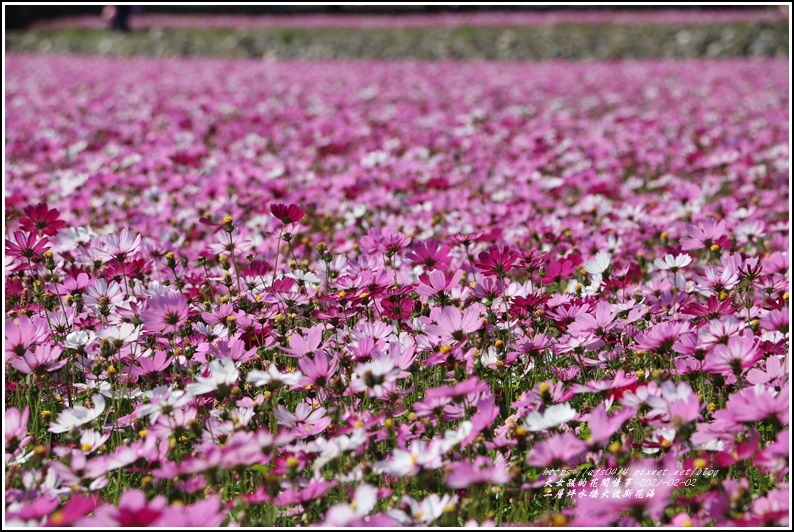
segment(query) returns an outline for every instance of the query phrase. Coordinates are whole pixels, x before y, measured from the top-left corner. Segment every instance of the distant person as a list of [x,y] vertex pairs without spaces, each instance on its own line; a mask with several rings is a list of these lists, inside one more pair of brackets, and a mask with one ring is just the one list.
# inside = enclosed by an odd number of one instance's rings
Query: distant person
[[118,31],[127,32],[130,30],[129,21],[132,6],[126,5],[107,5],[103,10],[102,17],[109,22],[110,28],[113,31]]

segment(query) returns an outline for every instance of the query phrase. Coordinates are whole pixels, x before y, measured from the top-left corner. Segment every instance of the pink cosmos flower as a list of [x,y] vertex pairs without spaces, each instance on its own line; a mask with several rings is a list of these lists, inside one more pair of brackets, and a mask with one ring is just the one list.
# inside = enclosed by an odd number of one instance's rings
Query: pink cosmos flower
[[24,356],[15,358],[10,365],[25,374],[36,374],[41,375],[48,372],[56,371],[65,365],[69,359],[59,359],[60,355],[62,351],[60,347],[45,344],[38,347],[35,352],[27,351]]
[[596,408],[592,410],[587,419],[590,435],[586,441],[592,446],[596,446],[605,445],[611,438],[622,426],[627,421],[636,415],[636,410],[632,408],[626,407],[621,408],[615,416],[608,416],[606,407],[604,403],[600,403]]
[[789,436],[789,429],[784,429],[779,432],[774,442],[770,443],[755,456],[754,464],[761,470],[775,475],[778,480],[782,480],[783,476],[788,474],[790,457]]
[[721,302],[716,295],[711,295],[705,305],[695,302],[690,303],[680,310],[684,314],[690,314],[699,317],[704,317],[708,319],[714,319],[731,314],[739,308],[734,305],[733,296]]
[[489,388],[487,383],[481,381],[475,376],[451,386],[442,386],[425,390],[425,397],[448,397],[457,401],[473,394],[479,394],[488,390]]
[[121,286],[113,280],[109,282],[102,278],[96,278],[89,284],[83,297],[84,304],[98,313],[105,315],[109,314],[113,309],[123,302],[123,291]]
[[476,306],[468,307],[463,313],[455,307],[449,306],[439,310],[436,306],[432,312],[429,319],[437,323],[428,323],[425,328],[425,332],[430,335],[438,336],[442,342],[458,341],[463,340],[465,336],[482,328],[482,322],[480,316],[480,309]]
[[787,334],[789,331],[789,319],[788,312],[782,309],[773,309],[766,316],[759,321],[760,326],[769,331],[777,331],[783,334]]
[[39,239],[37,233],[26,233],[19,231],[15,231],[13,235],[13,240],[6,239],[6,252],[8,256],[24,259],[31,259],[42,254],[49,249],[49,240],[46,236]]
[[[703,409],[704,405],[690,388],[687,393],[681,394],[677,397],[668,401],[666,406],[670,421],[677,427],[690,423],[699,419],[701,410]],[[678,388],[681,389],[681,385],[687,383],[681,383]]]
[[245,343],[238,337],[233,337],[228,340],[217,340],[211,343],[207,344],[207,354],[215,358],[220,359],[228,358],[236,362],[241,363],[248,362],[257,356],[256,348],[246,349]]
[[709,248],[716,247],[715,251],[728,245],[729,241],[726,235],[726,227],[725,220],[717,222],[712,218],[708,218],[699,226],[691,224],[687,227],[688,237],[681,238],[681,250],[686,251],[696,249]]
[[7,408],[4,415],[4,427],[6,450],[12,453],[26,445],[32,440],[32,436],[27,436],[29,415],[29,406],[26,406],[21,413],[17,408],[12,406]]
[[729,419],[744,423],[749,423],[762,420],[779,423],[781,425],[788,425],[789,411],[788,405],[789,391],[786,386],[778,392],[761,384],[757,384],[752,387],[746,388],[731,395],[726,405],[725,414]]
[[31,319],[27,315],[23,315],[15,320],[5,322],[5,331],[6,357],[22,356],[34,346],[44,344],[50,336],[50,332],[48,322],[43,318],[36,316]]
[[17,520],[25,522],[36,522],[57,508],[59,504],[59,499],[48,494],[34,498],[34,500],[28,501],[16,512],[12,505],[12,509],[6,509],[5,519],[13,520]]
[[743,332],[747,327],[746,323],[733,315],[727,315],[714,320],[711,320],[706,327],[701,327],[698,331],[698,339],[701,346],[707,349],[712,348],[719,344],[727,344],[731,338],[737,336]]
[[366,236],[362,237],[361,242],[361,249],[366,253],[373,253],[378,252],[393,255],[405,249],[409,244],[411,239],[402,233],[394,231],[388,227],[382,229],[374,228],[369,230]]
[[148,333],[168,333],[175,334],[186,321],[188,317],[188,307],[187,298],[179,292],[169,291],[169,292],[158,294],[150,297],[147,301],[145,310],[141,314],[141,319],[143,323],[143,330]]
[[155,374],[161,372],[169,367],[173,361],[173,357],[169,357],[165,351],[159,350],[154,352],[152,356],[142,356],[136,359],[136,365],[132,366],[130,371],[132,375],[143,376],[141,375]]
[[741,525],[760,526],[768,525],[785,527],[789,526],[790,508],[790,500],[789,487],[788,483],[784,483],[777,488],[773,490],[766,496],[754,500],[751,505],[750,510]]
[[215,254],[220,255],[225,254],[229,255],[234,254],[238,256],[250,250],[252,246],[252,240],[248,238],[248,231],[244,228],[239,228],[235,227],[231,232],[224,231],[220,232],[215,235],[215,241],[209,245],[210,250]]
[[323,334],[326,329],[325,324],[320,323],[308,329],[303,330],[304,336],[293,334],[289,336],[289,347],[280,348],[286,353],[285,356],[294,357],[301,357],[307,355],[312,354],[321,347]]
[[331,424],[331,418],[326,416],[327,410],[322,407],[316,407],[306,402],[302,402],[297,405],[295,414],[290,413],[283,405],[277,405],[274,411],[274,414],[279,424],[295,430],[303,437],[320,434]]
[[298,360],[298,364],[304,376],[301,378],[300,385],[316,385],[322,387],[326,385],[337,371],[339,360],[335,357],[330,357],[324,350],[316,351],[313,360],[307,356],[302,357]]
[[425,397],[423,400],[415,402],[413,405],[414,415],[418,418],[434,416],[439,417],[443,414],[444,408],[446,406],[451,402],[451,399],[447,397],[441,397],[438,396],[434,397]]
[[498,277],[492,276],[488,276],[479,280],[475,285],[472,291],[472,295],[477,298],[486,300],[486,304],[490,306],[496,300],[505,294],[506,288],[510,287],[510,282]]
[[572,278],[575,274],[576,266],[572,260],[560,259],[549,262],[544,271],[545,275],[541,280],[542,282],[547,284],[560,282]]
[[745,369],[753,366],[764,354],[757,347],[754,338],[750,335],[745,336],[734,336],[729,339],[727,345],[721,344],[716,345],[706,356],[704,366],[704,370],[713,373],[728,373],[732,372],[737,375]]
[[104,256],[122,263],[129,257],[139,253],[141,249],[141,234],[135,235],[133,232],[123,228],[118,234],[112,233],[105,237],[103,248],[97,251],[100,256]]
[[695,276],[696,290],[703,295],[708,296],[713,294],[718,296],[724,292],[732,290],[739,283],[739,279],[737,271],[729,267],[721,268],[711,266],[707,266],[704,270],[705,277]]
[[527,464],[531,466],[540,467],[560,467],[565,466],[574,467],[578,464],[576,459],[578,455],[582,455],[587,448],[587,444],[569,432],[557,434],[540,442],[530,449],[527,455]]
[[277,506],[290,506],[312,501],[321,497],[337,484],[336,480],[329,481],[312,479],[305,487],[286,485],[282,484],[282,491],[273,499],[273,503]]
[[227,517],[227,513],[224,509],[219,495],[213,495],[189,505],[172,505],[163,508],[160,516],[148,526],[155,527],[172,527],[176,528],[191,527],[219,527]]
[[473,463],[461,462],[456,462],[451,465],[451,470],[447,473],[446,480],[447,486],[453,489],[461,489],[476,484],[504,484],[510,481],[511,476],[508,470],[506,460],[501,455],[494,464],[489,457],[483,456],[477,456]]
[[383,308],[383,317],[396,320],[406,320],[410,319],[412,311],[414,307],[414,301],[406,297],[389,297],[381,300],[380,302]]
[[637,335],[635,349],[645,351],[651,351],[655,350],[664,351],[672,347],[682,334],[688,332],[691,328],[690,324],[686,322],[676,321],[666,321],[655,324],[650,330],[641,332]]
[[412,264],[424,266],[427,270],[445,270],[449,265],[452,259],[449,246],[445,245],[434,239],[430,239],[423,242],[416,242],[413,244],[412,251],[405,256]]
[[568,333],[574,336],[585,336],[591,333],[601,337],[605,336],[614,325],[618,312],[608,301],[600,301],[596,304],[594,316],[588,313],[580,314],[572,324],[568,328]]
[[755,368],[748,371],[746,377],[747,381],[753,384],[767,384],[780,387],[788,373],[787,369],[782,357],[778,356],[769,356],[765,362],[765,367],[763,370]]
[[416,290],[419,295],[428,298],[433,296],[454,286],[458,285],[462,276],[462,270],[456,270],[452,275],[439,270],[436,270],[431,272],[420,275],[419,279],[420,283]]

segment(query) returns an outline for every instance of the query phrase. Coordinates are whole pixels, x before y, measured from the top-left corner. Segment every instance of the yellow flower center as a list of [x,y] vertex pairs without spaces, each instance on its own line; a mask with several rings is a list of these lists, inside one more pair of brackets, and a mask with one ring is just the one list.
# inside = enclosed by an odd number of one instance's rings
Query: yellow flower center
[[566,525],[567,521],[566,517],[559,513],[555,513],[551,520],[552,527],[553,526],[558,527],[562,527]]

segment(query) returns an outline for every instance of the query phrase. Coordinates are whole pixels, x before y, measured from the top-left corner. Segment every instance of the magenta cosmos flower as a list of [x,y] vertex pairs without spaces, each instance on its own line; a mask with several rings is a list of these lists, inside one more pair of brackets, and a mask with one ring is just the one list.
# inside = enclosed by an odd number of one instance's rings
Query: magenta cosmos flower
[[295,223],[301,220],[305,214],[304,210],[297,205],[293,204],[287,205],[274,203],[270,205],[270,210],[273,215],[283,223],[285,224]]
[[517,254],[508,246],[492,245],[487,252],[481,252],[478,256],[478,260],[475,265],[479,269],[486,275],[503,275],[512,269],[513,265],[519,258]]
[[452,259],[449,246],[444,245],[435,239],[430,239],[424,242],[415,242],[411,251],[405,256],[412,264],[424,266],[425,268],[443,270],[448,267]]
[[154,526],[155,521],[162,515],[166,505],[165,497],[158,496],[148,503],[146,497],[142,491],[136,490],[130,490],[123,493],[117,507],[109,504],[96,508],[92,516],[81,519],[75,524],[79,526],[108,528],[117,527],[141,527]]
[[49,236],[53,236],[57,234],[58,230],[66,226],[66,222],[59,219],[60,212],[55,209],[49,209],[46,203],[40,203],[34,206],[28,206],[24,208],[24,212],[27,216],[20,219],[20,227],[23,231],[27,231],[33,233],[39,232]]

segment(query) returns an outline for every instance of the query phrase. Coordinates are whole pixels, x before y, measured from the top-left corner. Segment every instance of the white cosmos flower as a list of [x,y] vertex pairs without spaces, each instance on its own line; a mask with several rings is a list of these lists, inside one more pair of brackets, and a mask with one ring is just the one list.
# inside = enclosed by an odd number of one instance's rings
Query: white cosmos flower
[[457,445],[465,440],[471,433],[473,429],[473,425],[471,421],[465,420],[461,422],[456,430],[446,430],[443,437],[442,448],[444,453],[452,449]]
[[219,323],[218,324],[208,325],[202,322],[197,322],[194,326],[195,331],[201,334],[210,339],[219,338],[228,336],[228,329],[223,325]]
[[571,420],[577,416],[577,411],[567,403],[553,405],[545,409],[542,414],[536,411],[527,415],[524,421],[525,428],[530,431],[535,432],[558,426]]
[[110,438],[110,432],[102,434],[91,429],[89,429],[82,432],[80,440],[80,449],[87,454],[95,451]]
[[654,265],[657,269],[664,270],[670,270],[674,272],[681,268],[686,266],[691,263],[692,259],[689,254],[680,254],[675,257],[671,254],[667,254],[663,259],[657,257],[654,261]]
[[196,383],[187,384],[186,391],[193,396],[201,395],[215,391],[221,386],[233,386],[237,381],[239,377],[239,373],[232,359],[224,359],[220,360],[212,360],[209,364],[210,376],[206,377],[196,376]]
[[375,463],[372,470],[377,473],[384,473],[399,477],[403,477],[410,474],[418,472],[421,468],[430,469],[436,469],[442,467],[442,462],[441,457],[444,451],[440,442],[436,440],[429,443],[422,440],[413,440],[410,445],[409,449],[395,448],[392,452],[390,461],[380,461]]
[[331,506],[326,514],[324,526],[345,526],[352,520],[366,517],[374,508],[377,502],[377,488],[366,483],[362,483],[356,488],[353,499],[350,503],[339,503]]
[[292,278],[300,283],[317,286],[322,282],[318,276],[311,272],[299,270],[296,270],[286,274],[286,277]]
[[592,275],[601,274],[609,268],[611,258],[609,254],[605,252],[599,252],[593,260],[584,262],[583,269]]
[[400,510],[393,509],[388,511],[387,514],[403,524],[414,523],[426,526],[440,517],[448,507],[453,507],[457,505],[458,499],[458,495],[445,494],[441,497],[433,493],[420,502],[409,496],[403,496],[402,503],[410,507],[410,515]]
[[92,341],[94,337],[94,333],[90,331],[84,331],[75,331],[68,334],[65,339],[64,344],[67,348],[76,349],[80,347],[88,344]]
[[163,385],[143,394],[149,399],[148,403],[140,407],[138,413],[140,417],[149,416],[149,424],[154,424],[162,413],[183,407],[192,400],[192,396],[182,390],[174,390],[167,386]]
[[98,338],[111,340],[115,343],[117,341],[126,344],[133,343],[139,338],[141,331],[141,326],[137,326],[130,323],[121,323],[121,324],[100,329],[96,334]]
[[349,435],[342,435],[330,440],[320,437],[314,441],[307,447],[307,451],[319,453],[318,457],[313,464],[313,468],[315,472],[319,471],[324,465],[345,452],[357,449],[368,440],[367,432],[362,428],[357,428]]
[[256,386],[267,386],[271,385],[276,386],[284,385],[289,386],[294,386],[298,385],[303,375],[298,371],[286,373],[281,373],[277,368],[275,364],[271,364],[267,371],[253,370],[247,376],[246,381],[252,383]]
[[98,417],[104,411],[105,405],[105,399],[101,394],[96,394],[92,396],[94,407],[90,409],[82,406],[77,406],[65,410],[58,415],[57,420],[50,423],[49,431],[55,433],[63,433],[92,421]]

